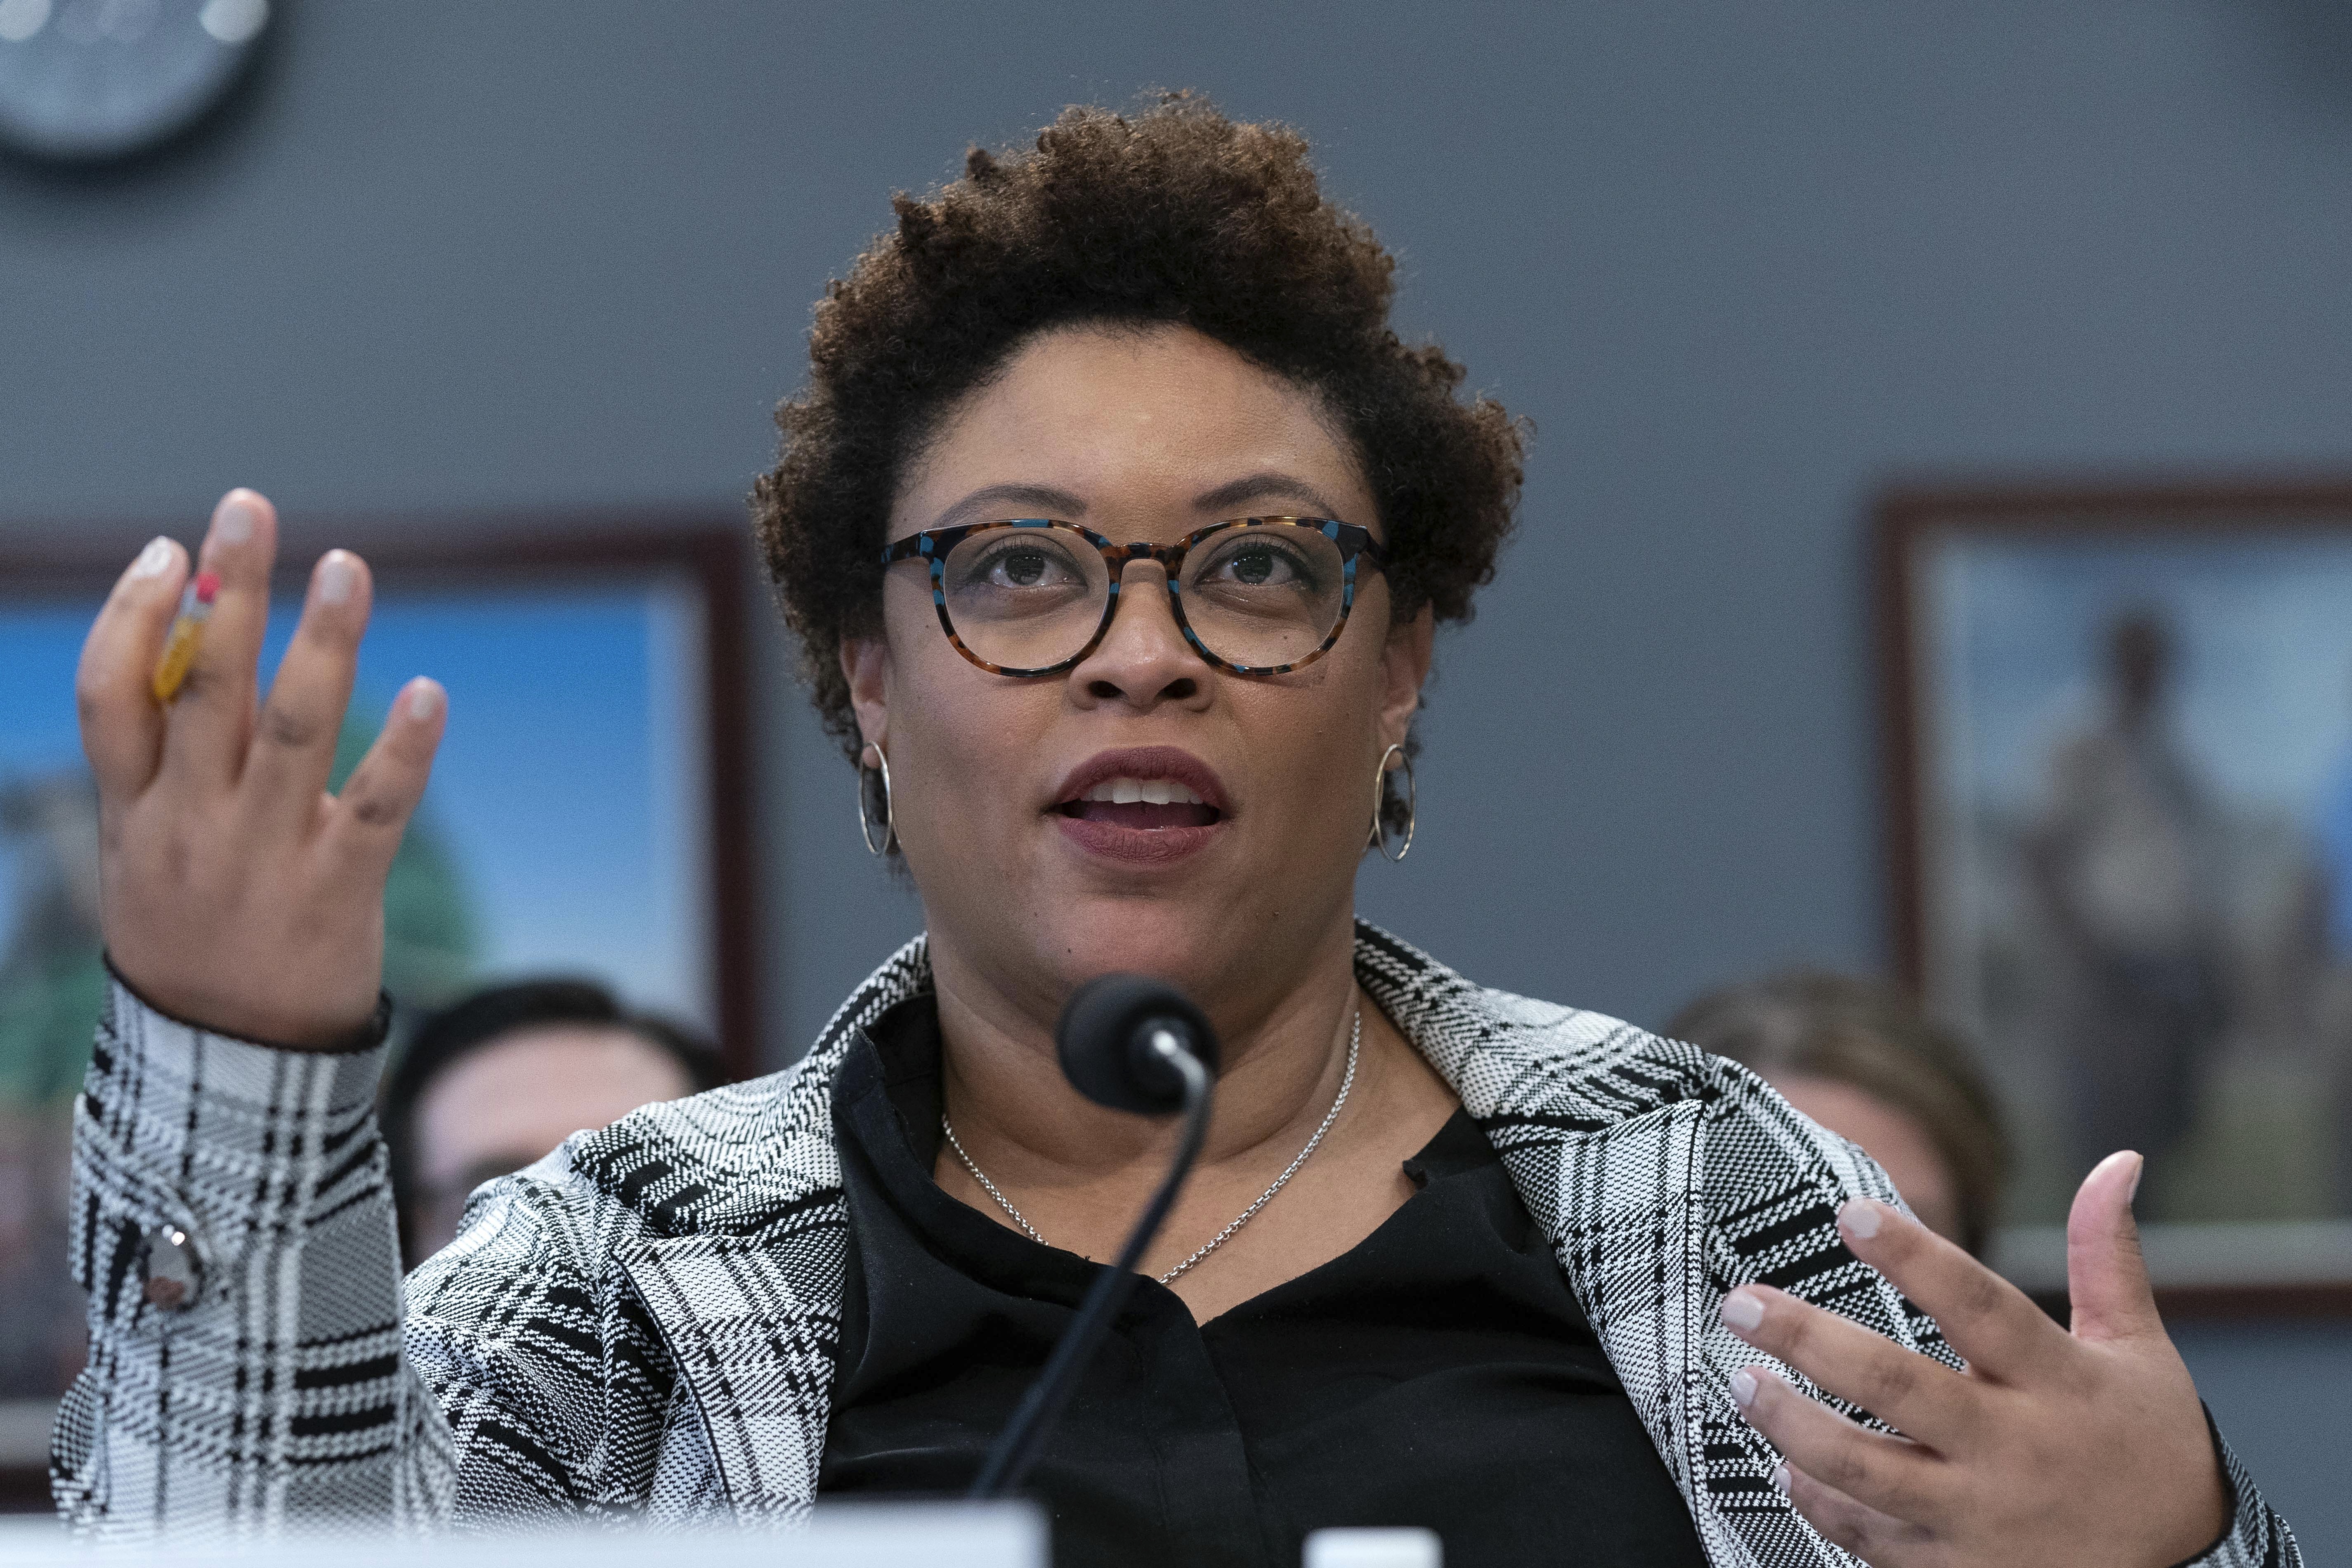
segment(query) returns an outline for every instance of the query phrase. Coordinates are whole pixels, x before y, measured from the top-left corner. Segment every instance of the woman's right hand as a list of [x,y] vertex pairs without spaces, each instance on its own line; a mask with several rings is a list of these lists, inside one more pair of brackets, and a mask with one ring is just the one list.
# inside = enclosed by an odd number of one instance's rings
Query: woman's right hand
[[175,702],[159,707],[150,684],[190,570],[184,548],[166,538],[151,542],[118,582],[86,640],[76,685],[82,739],[100,792],[103,933],[115,970],[154,1007],[213,1031],[291,1047],[330,1047],[352,1038],[372,1018],[382,981],[384,882],[406,824],[421,797],[443,728],[446,698],[437,683],[419,678],[402,689],[383,730],[338,796],[326,792],[372,596],[368,568],[350,552],[330,552],[313,570],[300,622],[263,705],[256,680],[276,546],[275,510],[257,492],[237,489],[216,506],[199,561],[220,583],[199,652]]

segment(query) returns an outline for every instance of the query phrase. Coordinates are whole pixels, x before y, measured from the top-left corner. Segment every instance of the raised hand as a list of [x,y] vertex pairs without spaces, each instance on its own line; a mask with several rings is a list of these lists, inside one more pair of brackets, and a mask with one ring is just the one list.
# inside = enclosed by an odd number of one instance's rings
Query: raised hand
[[1803,1395],[1762,1365],[1734,1374],[1733,1392],[1752,1422],[1787,1458],[1775,1481],[1826,1537],[1879,1568],[2055,1565],[2169,1568],[2211,1548],[2229,1521],[2228,1492],[2194,1386],[2157,1312],[2130,1209],[2142,1157],[2125,1152],[2102,1162],[2080,1187],[2067,1226],[2072,1330],[2062,1330],[2021,1292],[1962,1251],[1886,1204],[1849,1202],[1838,1220],[1848,1247],[1934,1316],[1969,1369],[1960,1373],[1768,1286],[1744,1285],[1725,1297],[1722,1320],[1740,1338],[1898,1428],[1903,1437],[1871,1431]]
[[152,542],[119,580],[86,640],[76,683],[81,733],[100,795],[102,930],[117,972],[153,1006],[216,1031],[289,1047],[331,1047],[348,1039],[371,1018],[382,979],[384,881],[405,826],[422,794],[443,727],[446,698],[437,684],[419,678],[402,689],[384,728],[338,797],[325,791],[372,598],[367,566],[350,552],[331,551],[314,567],[301,618],[264,705],[256,680],[276,546],[275,510],[255,491],[234,489],[215,508],[199,562],[220,584],[200,649],[175,701],[159,707],[150,683],[190,569],[184,549],[166,538]]

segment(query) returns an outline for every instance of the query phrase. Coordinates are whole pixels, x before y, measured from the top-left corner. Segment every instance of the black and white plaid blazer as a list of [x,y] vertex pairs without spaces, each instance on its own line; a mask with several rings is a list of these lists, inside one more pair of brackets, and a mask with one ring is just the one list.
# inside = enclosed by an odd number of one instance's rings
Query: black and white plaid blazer
[[[500,1528],[579,1519],[793,1521],[812,1504],[826,1432],[849,1237],[830,1095],[845,1050],[871,1019],[930,984],[920,939],[890,959],[845,1004],[805,1059],[779,1075],[641,1110],[475,1194],[459,1240],[401,1283],[384,1155],[372,1113],[382,1054],[306,1055],[217,1037],[166,1018],[116,984],[77,1117],[75,1268],[90,1294],[91,1360],[58,1415],[52,1462],[58,1506],[86,1533],[121,1538],[168,1531],[236,1537],[320,1523]],[[1736,1283],[1763,1280],[1835,1310],[1925,1354],[1958,1364],[1932,1321],[1842,1245],[1832,1220],[1848,1196],[1895,1196],[1884,1174],[1852,1145],[1824,1133],[1742,1068],[1597,1015],[1481,989],[1401,942],[1365,925],[1355,950],[1360,982],[1450,1085],[1492,1141],[1566,1273],[1718,1565],[1845,1564],[1769,1484],[1777,1456],[1732,1404],[1727,1377],[1759,1358],[1717,1323],[1719,1299]],[[2299,1564],[2294,1539],[2232,1459],[2232,1530],[2202,1565]]]

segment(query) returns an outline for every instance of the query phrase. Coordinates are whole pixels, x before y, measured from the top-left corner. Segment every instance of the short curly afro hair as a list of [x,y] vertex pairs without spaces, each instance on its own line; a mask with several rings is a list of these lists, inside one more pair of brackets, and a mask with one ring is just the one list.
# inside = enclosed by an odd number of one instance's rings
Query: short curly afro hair
[[974,147],[961,178],[925,198],[895,196],[897,220],[826,292],[815,311],[808,387],[781,405],[782,457],[752,494],[757,534],[824,723],[854,759],[861,747],[839,653],[845,639],[878,635],[887,524],[904,468],[956,401],[986,383],[1024,342],[1046,329],[1080,324],[1187,326],[1318,394],[1359,455],[1385,532],[1393,620],[1411,619],[1426,605],[1439,621],[1465,622],[1511,527],[1521,480],[1524,427],[1492,399],[1458,397],[1465,370],[1435,346],[1408,347],[1388,325],[1395,262],[1362,222],[1322,197],[1303,137],[1279,124],[1234,122],[1201,99],[1180,92],[1129,118],[1088,106],[1066,110],[1027,152],[999,156]]

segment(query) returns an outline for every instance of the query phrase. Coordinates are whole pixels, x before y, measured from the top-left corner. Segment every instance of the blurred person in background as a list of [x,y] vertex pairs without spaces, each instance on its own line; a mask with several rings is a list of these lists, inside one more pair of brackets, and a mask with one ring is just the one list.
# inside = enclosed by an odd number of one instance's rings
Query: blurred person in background
[[2220,829],[2206,790],[2169,730],[2167,710],[2177,658],[2173,633],[2159,614],[2141,608],[2118,616],[2106,633],[2105,710],[2057,743],[2049,757],[2043,805],[2025,845],[2028,877],[2053,931],[2057,1011],[2072,1096],[2073,1154],[2082,1169],[2117,1148],[2133,1148],[2158,1160],[2177,1147],[2193,1121],[2200,1079],[2227,1023],[2219,890]]
[[1999,1214],[2009,1150],[1995,1101],[1973,1056],[1958,1039],[1930,1023],[1902,992],[1888,984],[1850,976],[1800,969],[1709,992],[1686,1005],[1666,1024],[1664,1033],[1752,1068],[1800,1110],[1830,1131],[1854,1142],[1882,1166],[1916,1215],[1930,1228],[1982,1258]]
[[457,1237],[468,1195],[483,1184],[523,1168],[554,1150],[572,1131],[603,1127],[642,1105],[680,1099],[720,1084],[724,1077],[714,1048],[666,1020],[626,1012],[610,992],[591,981],[541,977],[479,990],[427,1017],[412,1036],[387,1080],[379,1111],[389,1156],[404,1259],[411,1268]]

